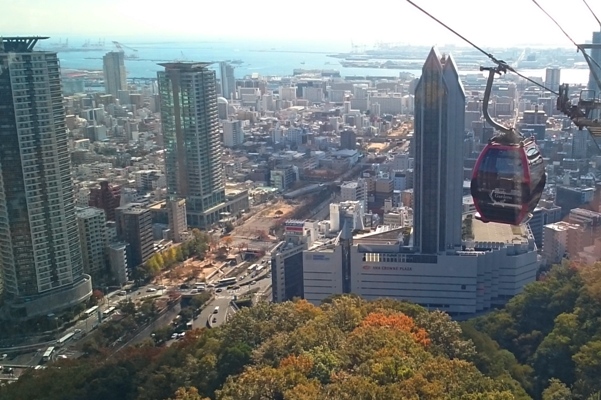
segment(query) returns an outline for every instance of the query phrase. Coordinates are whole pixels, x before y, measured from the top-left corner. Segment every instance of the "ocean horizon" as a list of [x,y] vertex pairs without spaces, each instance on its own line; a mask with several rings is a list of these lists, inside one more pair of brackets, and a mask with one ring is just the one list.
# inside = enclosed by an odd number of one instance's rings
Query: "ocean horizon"
[[[407,72],[419,77],[422,70],[367,68],[354,68],[342,67],[338,59],[327,55],[344,52],[350,52],[350,46],[324,44],[320,45],[296,43],[238,42],[209,40],[194,42],[131,42],[122,47],[127,57],[136,53],[137,59],[125,59],[128,78],[156,78],[158,71],[162,70],[160,62],[185,61],[212,62],[211,68],[218,71],[218,61],[236,60],[238,64],[234,65],[236,78],[242,78],[256,73],[265,76],[291,76],[294,69],[332,69],[340,71],[342,76],[399,76],[400,72]],[[102,55],[117,49],[110,41],[98,50],[58,52],[62,70],[79,70],[98,71],[102,70]],[[561,81],[572,84],[587,84],[589,73],[587,69],[562,68]],[[524,76],[544,78],[545,73],[544,69],[518,69]],[[49,47],[63,43],[50,40],[39,43],[41,47]],[[76,49],[84,43],[69,40],[70,49]],[[417,50],[424,48],[424,61],[428,52],[428,46],[410,46]],[[463,71],[459,73],[472,74],[481,72],[473,70]],[[91,39],[91,45],[96,43]]]

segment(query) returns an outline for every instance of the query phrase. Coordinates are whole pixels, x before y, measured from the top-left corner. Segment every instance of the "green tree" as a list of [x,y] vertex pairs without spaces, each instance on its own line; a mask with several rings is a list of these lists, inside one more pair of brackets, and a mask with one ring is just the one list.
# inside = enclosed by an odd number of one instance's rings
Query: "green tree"
[[124,315],[134,316],[136,312],[136,306],[130,298],[129,300],[125,300],[121,301],[118,305],[118,307],[121,313],[126,314]]
[[185,257],[183,253],[182,245],[179,245],[174,247],[175,249],[175,258],[177,262],[183,262],[185,259]]
[[[194,388],[196,387],[184,388],[182,387],[177,390],[174,397],[169,399],[170,400],[203,400],[203,397],[198,393],[198,389]],[[204,398],[204,400],[208,400],[208,398]]]
[[431,342],[432,350],[441,355],[451,358],[471,359],[476,353],[475,345],[469,340],[464,339],[462,330],[460,325],[451,319],[448,314],[437,310],[429,313],[422,313],[416,319],[417,325],[425,329]]
[[191,299],[190,305],[193,309],[197,310],[198,309],[206,303],[212,296],[210,292],[202,292]]
[[169,340],[174,331],[172,326],[170,325],[166,325],[164,326],[159,328],[153,331],[153,335],[154,340],[158,343],[163,342]]
[[575,386],[577,393],[586,398],[597,392],[601,391],[601,380],[598,378],[601,377],[601,340],[592,340],[581,347],[579,351],[572,357],[576,365],[576,372],[578,379]]
[[550,379],[548,387],[543,391],[542,396],[542,400],[572,400],[573,396],[570,390],[564,383],[557,379]]

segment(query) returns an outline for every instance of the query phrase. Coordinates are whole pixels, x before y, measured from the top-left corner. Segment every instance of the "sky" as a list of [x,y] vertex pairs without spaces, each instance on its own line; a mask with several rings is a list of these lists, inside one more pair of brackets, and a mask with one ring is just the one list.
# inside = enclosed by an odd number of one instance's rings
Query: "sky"
[[[295,1],[269,0],[161,0],[0,0],[0,35],[42,35],[57,38],[82,38],[114,40],[127,40],[131,43],[162,40],[215,41],[250,41],[260,43],[303,42],[323,45],[372,45],[379,42],[424,45],[463,45],[462,41],[420,12],[405,0],[344,1],[313,0]],[[571,43],[552,22],[529,0],[486,1],[482,0],[412,0],[417,4],[480,46],[504,47],[534,45],[554,47],[572,47]],[[563,27],[576,42],[582,43],[591,39],[593,31],[601,29],[583,0],[537,0]],[[601,17],[601,0],[587,0],[600,19]]]

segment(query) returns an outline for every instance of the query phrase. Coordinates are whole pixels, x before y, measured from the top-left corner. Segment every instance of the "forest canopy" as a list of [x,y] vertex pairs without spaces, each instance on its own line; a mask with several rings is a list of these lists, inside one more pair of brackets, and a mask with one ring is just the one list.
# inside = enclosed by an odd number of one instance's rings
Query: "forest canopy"
[[334,296],[317,307],[303,300],[278,304],[263,304],[241,310],[225,325],[216,329],[194,330],[170,347],[156,347],[151,341],[107,359],[101,355],[75,360],[61,360],[45,370],[28,371],[18,382],[0,388],[2,400],[35,399],[195,400],[216,399],[220,400],[399,399],[592,399],[598,396],[601,382],[601,265],[585,266],[565,264],[553,267],[541,281],[531,284],[502,309],[460,324],[441,311],[430,312],[417,305],[386,299],[366,301],[354,295]]

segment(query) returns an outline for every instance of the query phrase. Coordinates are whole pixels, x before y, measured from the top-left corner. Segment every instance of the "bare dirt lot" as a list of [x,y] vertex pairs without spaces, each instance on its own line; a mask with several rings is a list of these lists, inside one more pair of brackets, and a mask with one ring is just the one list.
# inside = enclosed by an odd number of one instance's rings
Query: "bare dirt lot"
[[181,284],[184,281],[188,279],[203,280],[214,272],[223,262],[215,260],[213,254],[209,253],[204,261],[189,259],[165,272],[156,278],[156,282],[163,285],[172,286]]
[[289,218],[296,206],[288,203],[286,201],[280,200],[275,204],[271,205],[246,221],[240,226],[235,229],[232,236],[240,238],[253,238],[264,233],[268,233],[272,225],[280,218]]
[[368,146],[368,151],[374,149],[372,150],[380,151],[390,145],[388,144],[390,143],[369,143]]

